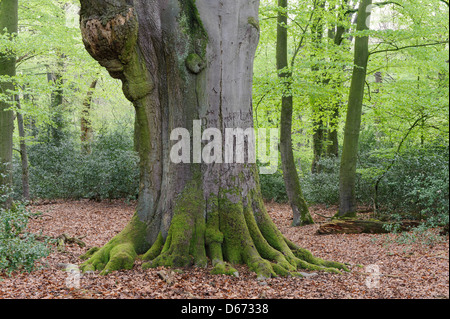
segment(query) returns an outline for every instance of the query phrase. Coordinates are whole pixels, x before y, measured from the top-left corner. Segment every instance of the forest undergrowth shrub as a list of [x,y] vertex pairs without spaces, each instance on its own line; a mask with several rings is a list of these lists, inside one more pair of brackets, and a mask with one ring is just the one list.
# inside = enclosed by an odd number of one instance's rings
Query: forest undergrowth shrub
[[[407,232],[402,231],[393,224],[385,224],[384,226],[389,232],[380,236],[374,236],[372,241],[376,242],[380,242],[387,251],[388,254],[394,254],[400,250],[405,254],[412,254],[418,250],[416,249],[428,249],[446,241],[446,236],[439,231],[439,228],[434,228],[432,223],[425,222]],[[393,216],[398,219],[402,218],[399,216]]]
[[311,204],[321,204],[332,205],[338,203],[339,199],[339,160],[334,157],[320,159],[317,165],[320,169],[320,171],[314,174],[308,171],[301,176],[300,180],[302,188],[306,201]]
[[36,214],[26,209],[25,205],[21,203],[13,203],[10,209],[1,208],[1,201],[0,203],[0,272],[6,272],[8,275],[15,271],[20,271],[31,272],[37,268],[36,263],[39,260],[46,257],[50,254],[51,250],[48,239],[43,241],[34,234],[27,231],[29,219]]
[[[131,133],[112,131],[96,136],[91,146],[92,152],[88,154],[82,153],[80,142],[75,142],[73,138],[65,140],[58,146],[48,143],[37,143],[31,146],[28,151],[29,157],[30,192],[32,198],[49,199],[61,198],[66,199],[74,199],[85,198],[98,200],[105,199],[115,199],[119,198],[136,199],[138,192],[139,178],[138,157],[133,148],[133,139]],[[14,174],[16,196],[20,195],[20,165],[16,159]]]
[[279,203],[284,203],[288,202],[288,198],[283,178],[282,172],[279,170],[273,174],[261,174],[260,177],[261,191],[263,198],[267,201],[271,201]]
[[380,213],[387,215],[391,218],[398,216],[400,218],[408,218],[424,220],[429,227],[442,226],[449,223],[449,151],[448,146],[430,145],[421,147],[409,148],[397,156],[395,163],[392,167],[385,175],[380,183],[378,195],[378,199],[380,206]]
[[[386,152],[375,151],[370,147],[361,147],[358,161],[356,187],[356,196],[358,204],[373,207],[375,195],[375,182],[380,179],[377,193],[378,217],[384,219],[410,219],[423,220],[426,228],[431,228],[445,225],[449,223],[449,149],[448,145],[431,144],[427,145],[407,148],[402,152],[394,157],[386,156]],[[300,179],[305,198],[309,204],[325,204],[330,205],[337,204],[339,200],[339,171],[340,163],[339,158],[324,158],[319,161],[320,173],[305,172]],[[390,163],[394,164],[389,168]]]
[[[133,131],[115,129],[96,135],[92,145],[91,154],[82,154],[80,143],[74,138],[68,138],[59,146],[46,143],[37,143],[29,147],[30,177],[30,186],[32,198],[66,198],[75,199],[79,198],[100,199],[126,198],[133,199],[137,198],[139,181],[138,157],[133,147]],[[361,143],[358,163],[356,193],[358,204],[372,206],[374,202],[375,181],[381,176],[377,194],[380,217],[388,219],[400,218],[425,219],[430,227],[448,224],[449,198],[449,153],[448,146],[430,145],[411,147],[404,147],[405,151],[390,157],[378,150],[383,149],[372,140],[365,138]],[[304,170],[299,177],[305,199],[310,204],[322,204],[333,205],[339,202],[339,158],[322,158],[319,163],[321,169],[319,173],[312,174],[309,170]],[[274,174],[260,176],[262,196],[265,200],[283,203],[288,202],[281,169]],[[14,168],[15,194],[20,194],[20,166],[16,157]],[[394,159],[394,164],[385,172],[386,168]]]

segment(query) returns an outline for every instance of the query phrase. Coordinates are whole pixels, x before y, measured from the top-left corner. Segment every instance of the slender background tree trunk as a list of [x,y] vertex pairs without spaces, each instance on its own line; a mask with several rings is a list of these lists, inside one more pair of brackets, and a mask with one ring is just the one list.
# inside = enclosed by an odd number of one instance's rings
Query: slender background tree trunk
[[300,226],[314,223],[302,193],[298,173],[295,164],[293,151],[292,136],[293,97],[291,91],[292,74],[288,69],[288,31],[287,26],[288,20],[287,16],[288,0],[278,0],[279,9],[277,31],[277,50],[276,55],[278,72],[283,87],[282,104],[280,124],[280,148],[284,181],[290,204],[293,211],[293,226]]
[[23,115],[21,114],[21,110],[20,99],[19,95],[16,95],[16,106],[18,110],[16,113],[17,121],[19,136],[20,142],[19,140],[20,150],[21,161],[22,173],[22,192],[23,198],[27,201],[31,200],[30,199],[29,174],[29,168],[27,151],[26,142],[26,136],[25,132]]
[[[324,156],[326,139],[326,125],[324,112],[326,108],[326,101],[320,97],[320,93],[315,92],[310,99],[313,113],[313,158],[311,168],[311,173],[319,173],[321,170],[319,163],[321,158]],[[314,53],[310,59],[314,59],[317,51],[319,50],[322,43],[324,27],[323,17],[325,5],[325,1],[317,1],[314,10],[314,18],[311,26],[312,40],[312,44],[314,48]],[[329,81],[318,78],[314,81],[316,86],[325,86]],[[314,73],[319,73],[320,67],[319,65],[313,65],[311,69]],[[324,74],[327,71],[322,70]]]
[[95,89],[97,85],[98,79],[95,79],[91,84],[86,95],[81,112],[80,129],[81,127],[81,137],[82,149],[83,153],[87,154],[91,154],[91,146],[93,137],[93,133],[91,117],[91,111],[92,97]]
[[[356,176],[356,171],[358,147],[361,124],[362,109],[369,54],[369,36],[356,35],[355,39],[354,66],[349,97],[348,108],[344,134],[343,150],[342,152],[340,172],[340,184],[339,189],[340,193],[339,208],[338,216],[355,216],[356,212],[356,200],[355,196]],[[371,0],[361,0],[358,12],[357,23],[357,31],[362,31],[369,30],[370,10]]]
[[[0,199],[12,186],[12,154],[13,142],[14,118],[14,112],[6,109],[12,106],[14,99],[14,86],[12,81],[7,80],[0,82],[0,91],[7,96],[11,103],[0,101]],[[9,34],[17,34],[18,28],[18,0],[0,1],[0,34],[4,35],[5,31]],[[13,52],[4,52],[0,54],[0,76],[8,76],[12,77],[16,75],[16,66],[15,68],[16,58]],[[11,203],[11,199],[8,195],[5,199],[5,204],[7,208]],[[3,203],[0,200],[0,205]]]
[[64,119],[63,115],[64,99],[63,79],[64,63],[65,55],[58,55],[58,60],[56,64],[56,70],[51,70],[53,71],[47,73],[48,82],[52,82],[51,83],[53,87],[51,95],[51,103],[50,107],[52,114],[52,119],[53,123],[49,128],[49,138],[50,142],[57,146],[61,145],[63,138]]

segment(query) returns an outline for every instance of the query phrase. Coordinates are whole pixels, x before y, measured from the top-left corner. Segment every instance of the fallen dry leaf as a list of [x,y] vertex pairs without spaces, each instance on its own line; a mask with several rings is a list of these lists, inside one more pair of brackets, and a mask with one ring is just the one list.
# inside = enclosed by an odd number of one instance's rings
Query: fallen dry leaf
[[[193,268],[178,272],[161,268],[144,270],[138,260],[132,270],[115,272],[101,277],[97,272],[82,275],[79,279],[79,288],[71,288],[67,286],[68,273],[61,269],[62,264],[78,264],[82,262],[78,257],[92,247],[103,245],[124,228],[134,213],[135,204],[122,201],[110,201],[98,202],[81,200],[77,201],[53,201],[29,207],[35,212],[40,211],[44,214],[30,222],[30,231],[53,237],[64,234],[83,239],[87,247],[81,247],[74,243],[66,243],[64,252],[55,251],[39,264],[45,267],[30,274],[14,274],[10,277],[0,274],[0,299],[14,298],[27,299],[133,299],[137,298],[160,299],[258,299],[262,298],[279,299],[436,299],[449,298],[449,247],[448,234],[443,242],[436,243],[432,246],[423,246],[418,243],[408,246],[392,243],[386,247],[381,235],[360,234],[354,235],[335,235],[321,236],[317,235],[318,224],[297,228],[290,227],[291,211],[289,206],[272,203],[266,203],[269,214],[284,235],[297,244],[312,251],[315,256],[350,264],[351,271],[342,275],[319,272],[308,278],[273,278],[258,282],[256,275],[243,266],[236,266],[240,277],[210,275],[210,268],[203,269]],[[325,217],[334,215],[335,209],[314,205],[311,209],[313,217],[317,223],[328,221]],[[378,268],[379,275],[370,271]]]

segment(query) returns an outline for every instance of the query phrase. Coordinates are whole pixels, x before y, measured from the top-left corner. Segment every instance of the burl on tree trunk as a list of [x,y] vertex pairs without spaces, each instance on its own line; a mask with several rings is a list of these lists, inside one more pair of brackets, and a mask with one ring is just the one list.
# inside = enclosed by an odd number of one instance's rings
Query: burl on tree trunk
[[[259,35],[258,13],[259,1],[238,0],[230,1],[190,0],[117,0],[105,1],[81,0],[81,30],[86,49],[112,76],[122,81],[124,94],[133,103],[136,110],[137,146],[140,156],[140,189],[137,212],[125,229],[102,248],[92,249],[84,257],[88,259],[82,266],[83,270],[101,270],[103,274],[116,270],[132,268],[137,257],[147,261],[142,267],[181,267],[194,265],[204,267],[211,261],[214,273],[235,274],[234,264],[246,264],[259,275],[267,277],[279,275],[295,274],[298,268],[331,271],[346,268],[343,264],[314,257],[309,251],[298,247],[284,237],[267,214],[261,196],[256,163],[202,163],[200,146],[195,141],[194,120],[201,120],[204,128],[218,128],[222,133],[227,128],[253,128],[252,101],[252,66]],[[171,148],[176,142],[172,133],[175,128],[181,128],[190,136],[192,148],[189,162],[174,163],[171,159]]]

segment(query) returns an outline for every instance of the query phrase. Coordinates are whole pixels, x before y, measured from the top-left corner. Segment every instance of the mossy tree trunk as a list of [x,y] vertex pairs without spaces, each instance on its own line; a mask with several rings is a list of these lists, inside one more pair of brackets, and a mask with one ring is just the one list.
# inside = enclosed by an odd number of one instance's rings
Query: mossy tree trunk
[[[344,137],[340,171],[340,184],[339,189],[340,193],[339,208],[338,216],[356,217],[356,199],[355,195],[356,175],[356,170],[358,149],[359,137],[361,126],[362,109],[369,54],[369,37],[366,33],[365,35],[356,35],[355,39],[354,60],[354,65],[348,103],[348,108],[344,133]],[[369,30],[370,12],[371,0],[361,0],[359,7],[357,21],[357,31],[365,31]]]
[[303,195],[296,166],[295,165],[292,141],[293,98],[291,90],[292,74],[289,69],[288,58],[288,27],[287,29],[288,19],[287,14],[288,4],[288,0],[279,0],[278,5],[279,9],[277,21],[277,37],[276,54],[277,66],[280,80],[283,86],[281,115],[280,120],[280,149],[283,173],[283,177],[286,190],[293,213],[293,226],[301,226],[314,223]]
[[[246,163],[202,163],[198,150],[202,147],[197,141],[194,121],[201,120],[204,128],[218,128],[222,133],[227,128],[253,128],[252,105],[252,69],[254,54],[259,37],[258,14],[259,1],[236,0],[232,1],[186,0],[134,1],[133,6],[126,0],[105,1],[81,0],[81,29],[87,51],[114,77],[122,80],[124,94],[134,104],[136,111],[136,138],[140,159],[140,191],[136,214],[125,229],[102,248],[90,250],[84,257],[89,258],[82,266],[83,270],[101,270],[103,274],[116,270],[132,268],[137,257],[147,260],[143,267],[164,267],[205,266],[211,261],[215,273],[234,274],[233,264],[246,264],[257,273],[266,277],[295,272],[297,268],[333,270],[346,267],[341,264],[315,258],[307,251],[296,246],[283,237],[266,212],[261,196],[256,164]],[[190,160],[176,164],[171,159],[171,146],[179,141],[171,141],[171,131],[181,127],[189,132],[191,140]]]
[[92,150],[91,151],[91,146],[93,137],[93,133],[91,117],[91,107],[93,94],[98,82],[98,79],[95,79],[91,84],[85,98],[81,112],[80,126],[81,130],[81,134],[80,138],[82,146],[82,150],[84,154],[90,154]]
[[[6,99],[0,99],[0,205],[8,207],[11,203],[11,199],[8,194],[9,190],[12,186],[12,158],[13,142],[14,120],[14,112],[8,109],[11,107],[14,100],[14,85],[12,80],[8,80],[7,77],[12,77],[16,75],[16,58],[15,53],[1,49],[0,56],[0,77],[7,76],[0,81],[0,91],[6,95]],[[11,0],[9,1],[0,1],[0,35],[7,33],[8,35],[17,34],[18,28],[18,0]]]
[[19,134],[19,141],[21,161],[22,175],[22,190],[23,194],[22,195],[24,200],[29,201],[30,199],[29,175],[29,171],[28,156],[27,151],[25,130],[24,123],[24,119],[21,110],[20,99],[19,95],[15,95],[16,105],[18,111],[16,112],[18,132]]

